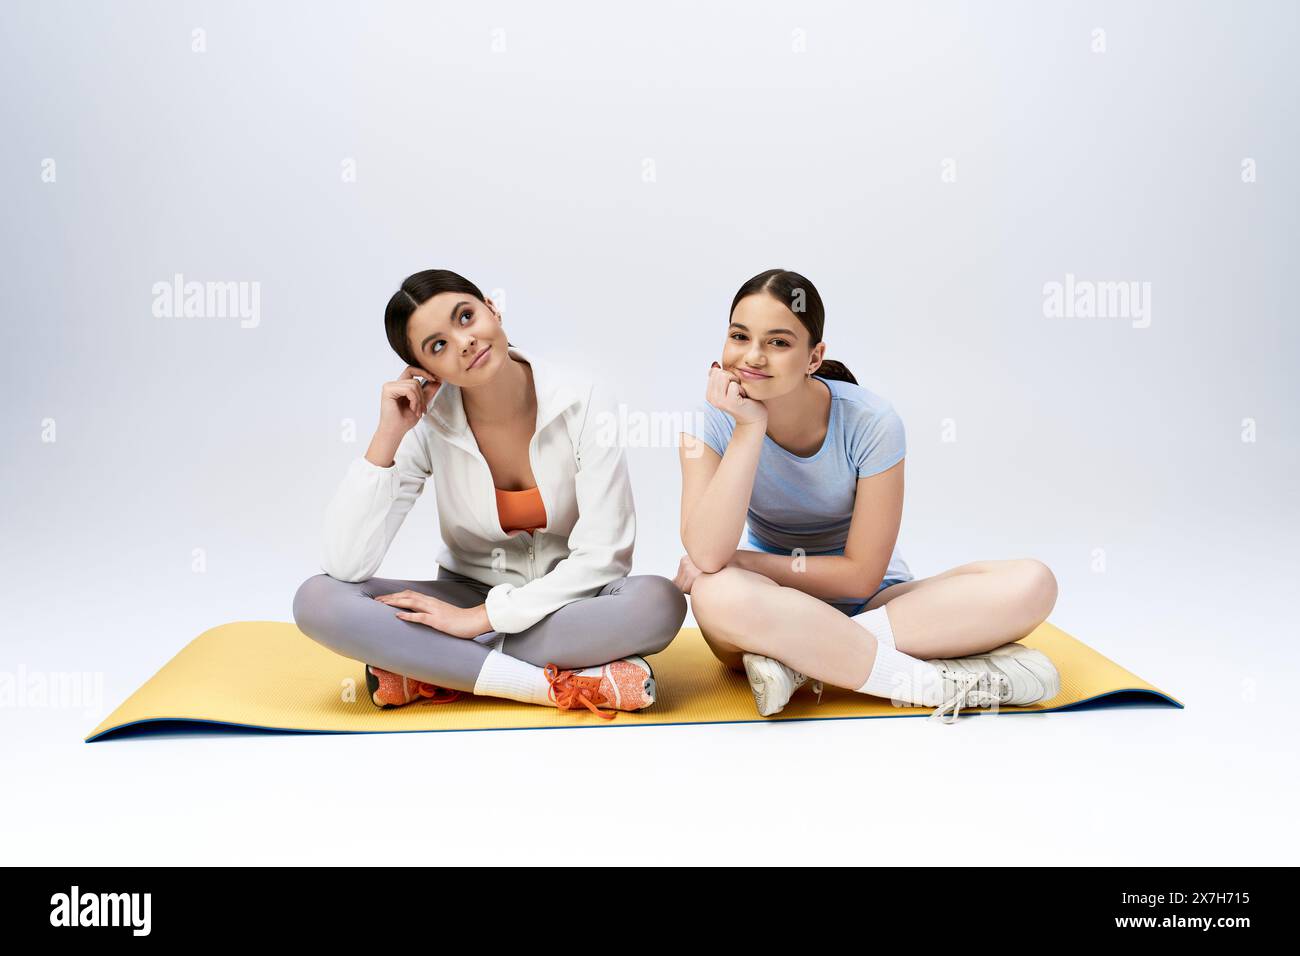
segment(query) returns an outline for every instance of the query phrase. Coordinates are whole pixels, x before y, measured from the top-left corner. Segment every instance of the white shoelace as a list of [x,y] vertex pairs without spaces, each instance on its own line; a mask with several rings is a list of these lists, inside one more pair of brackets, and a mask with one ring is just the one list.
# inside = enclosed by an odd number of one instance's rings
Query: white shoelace
[[941,670],[945,688],[951,688],[951,693],[940,706],[933,711],[929,719],[939,718],[945,725],[955,722],[963,706],[977,707],[984,706],[995,700],[1000,700],[1008,686],[1005,676],[998,674],[989,675],[989,685],[985,687],[978,686],[986,675],[979,673],[955,673],[945,670]]
[[[795,675],[794,680],[795,685],[791,695],[793,698],[793,692],[798,690],[809,678],[792,668],[788,668],[788,665],[784,665]],[[817,680],[812,682],[812,689],[816,693],[818,706],[821,703],[823,691],[823,681]]]

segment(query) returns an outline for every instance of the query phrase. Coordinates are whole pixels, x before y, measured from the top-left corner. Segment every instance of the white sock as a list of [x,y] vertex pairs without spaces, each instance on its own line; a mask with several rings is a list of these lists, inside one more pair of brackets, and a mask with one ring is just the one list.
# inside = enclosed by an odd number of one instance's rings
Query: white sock
[[[942,682],[934,665],[897,651],[896,643],[888,613],[888,605],[882,605],[874,609],[857,614],[851,618],[875,637],[878,643],[877,657],[871,676],[859,691],[880,696],[887,696],[900,703],[910,703],[921,706],[939,706],[942,702]],[[888,650],[894,654],[883,653]]]
[[473,693],[477,695],[498,697],[533,704],[554,705],[549,696],[549,683],[546,678],[544,669],[493,649],[485,660],[476,681]]
[[875,636],[878,642],[896,649],[896,644],[887,610],[888,605],[882,605],[874,609],[862,612],[851,617],[854,622],[859,624]]
[[911,657],[880,640],[877,646],[876,658],[871,672],[866,681],[857,691],[889,699],[899,706],[917,706],[936,707],[942,704],[943,684],[939,670],[931,663]]

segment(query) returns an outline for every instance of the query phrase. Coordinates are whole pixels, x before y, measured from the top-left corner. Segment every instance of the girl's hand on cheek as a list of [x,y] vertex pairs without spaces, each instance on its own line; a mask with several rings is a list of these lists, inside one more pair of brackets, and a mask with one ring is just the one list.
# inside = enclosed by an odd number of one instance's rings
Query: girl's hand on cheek
[[706,396],[710,404],[729,414],[735,419],[737,424],[766,423],[767,417],[767,407],[759,400],[748,397],[738,374],[722,368],[719,363],[714,362],[710,370]]

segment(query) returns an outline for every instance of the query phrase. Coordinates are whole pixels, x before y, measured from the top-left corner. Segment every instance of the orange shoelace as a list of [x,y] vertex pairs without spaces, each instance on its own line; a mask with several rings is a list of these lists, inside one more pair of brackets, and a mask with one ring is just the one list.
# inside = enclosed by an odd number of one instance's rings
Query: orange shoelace
[[[462,692],[375,667],[367,664],[369,670],[379,682],[377,690],[382,700],[378,702],[386,706],[399,706],[415,702],[423,697],[433,703],[450,703],[460,698]],[[401,700],[383,700],[384,696],[391,697],[400,694]]]
[[417,689],[420,696],[428,699],[433,703],[450,703],[460,698],[462,692],[449,688],[445,688],[425,682],[417,682]]
[[613,712],[607,713],[599,709],[592,700],[588,690],[593,683],[598,697],[600,678],[578,676],[572,670],[561,670],[551,662],[543,669],[549,684],[549,695],[559,710],[569,710],[580,704],[586,706],[590,711],[603,719],[612,720],[617,715]]

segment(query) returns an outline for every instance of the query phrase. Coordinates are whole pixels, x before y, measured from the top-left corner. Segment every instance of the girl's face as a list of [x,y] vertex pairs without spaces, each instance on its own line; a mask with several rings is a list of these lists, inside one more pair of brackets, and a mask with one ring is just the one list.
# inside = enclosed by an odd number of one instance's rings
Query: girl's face
[[809,346],[810,334],[792,311],[771,295],[761,293],[746,296],[736,306],[732,314],[721,361],[723,368],[737,373],[748,396],[759,400],[776,397],[793,391],[803,383],[808,372],[815,370],[821,363],[826,343],[821,341],[815,347]]
[[409,319],[407,329],[408,342],[423,368],[441,381],[464,387],[473,387],[489,381],[508,361],[507,340],[499,314],[488,298],[482,302],[469,293],[447,292],[437,294],[416,308]]

